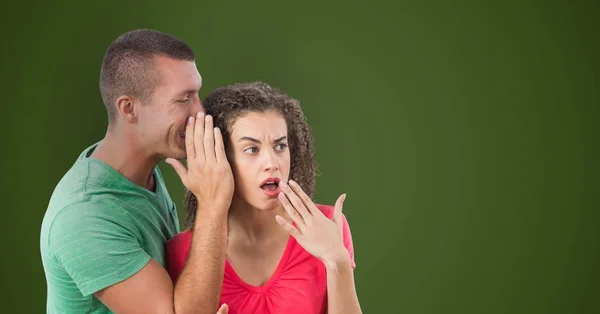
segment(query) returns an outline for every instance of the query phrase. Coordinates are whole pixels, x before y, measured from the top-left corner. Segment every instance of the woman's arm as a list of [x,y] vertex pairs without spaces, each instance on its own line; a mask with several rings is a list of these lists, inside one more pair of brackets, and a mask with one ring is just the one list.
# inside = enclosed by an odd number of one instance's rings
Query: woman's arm
[[361,313],[361,309],[359,303],[357,293],[355,288],[354,273],[355,264],[354,259],[354,248],[350,228],[345,216],[341,214],[342,231],[343,241],[345,249],[341,251],[338,255],[334,255],[330,260],[324,262],[326,268],[327,278],[328,304],[328,309],[327,313],[331,314],[346,313]]
[[295,227],[283,217],[276,215],[276,219],[282,227],[288,231],[305,250],[322,261],[325,265],[327,272],[328,309],[328,314],[355,314],[362,313],[355,288],[353,269],[353,255],[352,242],[347,222],[342,214],[342,206],[345,198],[345,194],[339,197],[335,205],[332,220],[325,216],[302,190],[298,185],[291,180],[288,185],[281,181],[280,185],[282,192],[279,198],[289,216],[298,227]]
[[346,251],[345,255],[342,253],[339,257],[335,257],[331,260],[325,262],[327,273],[328,309],[327,314],[346,314],[362,313],[355,288],[354,275],[349,256]]

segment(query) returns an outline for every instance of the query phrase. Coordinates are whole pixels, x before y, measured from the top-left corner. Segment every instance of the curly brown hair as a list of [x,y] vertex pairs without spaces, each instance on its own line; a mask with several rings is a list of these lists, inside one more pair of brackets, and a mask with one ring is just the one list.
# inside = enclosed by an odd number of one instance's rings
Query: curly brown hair
[[[238,83],[216,89],[207,96],[203,104],[207,114],[213,116],[214,126],[219,128],[222,132],[224,144],[227,149],[227,155],[229,160],[230,137],[233,124],[242,116],[251,112],[263,112],[274,110],[283,116],[287,126],[291,162],[289,179],[295,181],[310,198],[313,194],[315,187],[315,178],[317,165],[313,158],[315,149],[312,134],[298,100],[292,98],[282,91],[263,82],[258,81],[247,83]],[[185,218],[185,228],[193,228],[198,203],[195,195],[186,189],[184,198]]]

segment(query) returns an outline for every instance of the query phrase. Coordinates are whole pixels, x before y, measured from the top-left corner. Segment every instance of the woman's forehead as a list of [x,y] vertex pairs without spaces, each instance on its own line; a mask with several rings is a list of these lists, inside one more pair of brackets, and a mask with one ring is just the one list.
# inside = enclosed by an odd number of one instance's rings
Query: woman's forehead
[[265,135],[270,134],[282,136],[283,135],[287,135],[287,125],[284,118],[278,113],[274,111],[268,111],[266,112],[250,112],[239,117],[232,125],[232,135],[241,135],[241,134],[250,136],[252,134],[264,136]]

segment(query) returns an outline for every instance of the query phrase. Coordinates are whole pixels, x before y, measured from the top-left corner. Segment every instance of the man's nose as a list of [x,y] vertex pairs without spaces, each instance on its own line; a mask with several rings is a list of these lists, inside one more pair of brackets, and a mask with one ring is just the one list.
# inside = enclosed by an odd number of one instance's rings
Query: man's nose
[[202,104],[202,103],[201,99],[198,96],[194,97],[194,98],[190,107],[191,113],[190,111],[190,115],[194,115],[198,113],[200,111],[205,112],[205,110]]

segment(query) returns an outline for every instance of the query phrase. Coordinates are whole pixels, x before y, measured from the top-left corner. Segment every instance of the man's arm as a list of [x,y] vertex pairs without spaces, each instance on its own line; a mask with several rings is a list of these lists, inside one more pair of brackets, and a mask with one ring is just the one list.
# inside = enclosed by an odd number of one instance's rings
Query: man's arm
[[190,119],[186,129],[187,170],[179,161],[172,159],[167,159],[167,163],[171,164],[182,180],[183,184],[196,196],[198,203],[196,218],[190,251],[186,264],[177,281],[174,293],[175,308],[177,313],[192,311],[199,313],[214,313],[218,306],[222,284],[226,254],[227,232],[227,216],[233,195],[234,184],[232,171],[227,159],[220,129],[213,127],[213,121],[211,116],[205,116],[200,111],[195,119]]
[[[173,286],[170,278],[162,266],[152,259],[148,264],[133,276],[108,288],[102,290],[96,293],[96,296],[110,309],[115,313],[164,313],[168,314],[173,313],[216,313],[203,311],[199,309],[192,309],[189,311],[176,311],[173,300]],[[225,304],[219,310],[216,314],[225,314],[229,311]],[[183,293],[187,292],[184,288]]]
[[[227,215],[207,215],[197,215],[188,258],[186,264],[177,281],[174,295],[176,313],[192,312],[197,313],[213,313],[218,305],[222,284],[226,253],[227,231]],[[208,212],[224,212],[217,208],[213,209],[203,208]]]
[[[227,233],[227,214],[233,194],[233,175],[227,161],[220,130],[213,128],[212,118],[199,113],[197,117],[189,120],[186,129],[187,168],[178,161],[170,158],[166,161],[173,166],[187,188],[194,193],[198,200],[198,206],[190,253],[186,264],[174,288],[166,270],[154,261],[150,261],[144,268],[126,280],[103,290],[95,295],[115,313],[203,313],[212,314],[217,312],[222,283],[225,262]],[[219,308],[219,313],[226,313],[227,306]]]
[[114,313],[175,313],[173,303],[173,285],[165,269],[157,262],[151,259],[143,268],[132,276],[125,280],[99,291],[94,295]]
[[[116,313],[172,313],[172,285],[165,270],[144,251],[134,233],[135,227],[127,212],[112,203],[97,199],[85,199],[63,208],[54,218],[48,232],[48,250],[56,264],[56,268],[67,274],[84,297],[94,294],[108,307]],[[69,300],[61,301],[70,306],[69,311],[84,311]]]

